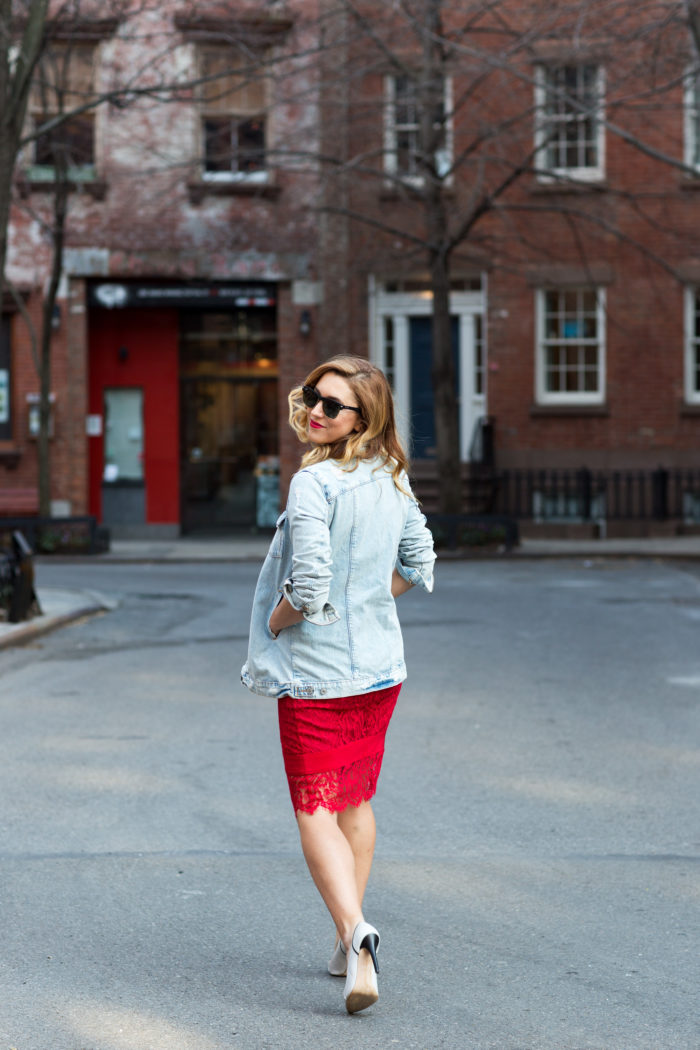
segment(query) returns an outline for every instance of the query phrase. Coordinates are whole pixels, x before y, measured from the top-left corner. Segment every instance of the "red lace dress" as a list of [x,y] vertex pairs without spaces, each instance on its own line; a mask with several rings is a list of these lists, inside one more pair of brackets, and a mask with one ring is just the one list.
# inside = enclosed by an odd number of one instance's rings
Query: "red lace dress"
[[324,700],[282,697],[278,704],[281,743],[292,802],[295,810],[312,813],[320,806],[333,812],[341,811],[348,806],[356,806],[374,796],[383,757],[386,731],[401,688],[401,684],[361,695]]

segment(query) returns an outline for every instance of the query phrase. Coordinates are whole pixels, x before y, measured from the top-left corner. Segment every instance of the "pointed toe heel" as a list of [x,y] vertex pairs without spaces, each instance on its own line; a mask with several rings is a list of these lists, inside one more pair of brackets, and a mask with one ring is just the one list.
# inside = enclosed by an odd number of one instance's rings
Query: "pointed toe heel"
[[378,931],[367,922],[359,922],[353,932],[351,947],[347,954],[347,972],[344,996],[347,1013],[353,1014],[367,1008],[378,1000],[378,988],[377,975],[379,971],[377,956],[380,939]]

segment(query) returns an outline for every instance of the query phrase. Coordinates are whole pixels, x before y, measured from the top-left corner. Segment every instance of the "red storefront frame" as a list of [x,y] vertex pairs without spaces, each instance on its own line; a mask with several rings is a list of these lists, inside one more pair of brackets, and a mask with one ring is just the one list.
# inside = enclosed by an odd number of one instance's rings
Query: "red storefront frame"
[[[89,413],[103,418],[105,388],[136,387],[143,389],[144,407],[144,476],[146,495],[146,524],[178,524],[180,519],[179,434],[179,319],[177,310],[159,309],[119,309],[91,308],[89,322]],[[104,461],[104,427],[98,436],[89,437],[89,511],[102,521],[102,481]]]

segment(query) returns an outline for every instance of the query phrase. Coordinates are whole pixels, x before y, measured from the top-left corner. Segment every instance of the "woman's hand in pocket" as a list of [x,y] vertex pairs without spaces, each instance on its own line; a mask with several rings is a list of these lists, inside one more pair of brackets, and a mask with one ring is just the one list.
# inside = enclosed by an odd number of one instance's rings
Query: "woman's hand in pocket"
[[277,637],[282,630],[295,624],[300,622],[303,618],[303,614],[292,606],[284,596],[283,596],[275,608],[270,618],[268,626],[272,634]]

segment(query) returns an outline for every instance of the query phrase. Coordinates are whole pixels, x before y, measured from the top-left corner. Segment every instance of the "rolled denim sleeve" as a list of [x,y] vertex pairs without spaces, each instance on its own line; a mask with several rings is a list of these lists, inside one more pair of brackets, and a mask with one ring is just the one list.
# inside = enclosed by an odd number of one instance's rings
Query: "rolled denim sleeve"
[[400,575],[410,584],[420,586],[428,592],[432,592],[434,584],[433,569],[436,558],[433,546],[433,538],[426,524],[426,518],[421,512],[416,501],[410,498],[407,516],[399,546],[396,568]]
[[285,596],[292,606],[303,614],[304,618],[310,622],[319,625],[331,624],[339,619],[338,613],[329,600],[330,585],[332,578],[332,558],[329,526],[332,509],[327,500],[320,482],[311,474],[301,471],[291,481],[287,509],[292,551],[292,574],[283,584],[282,589]]

